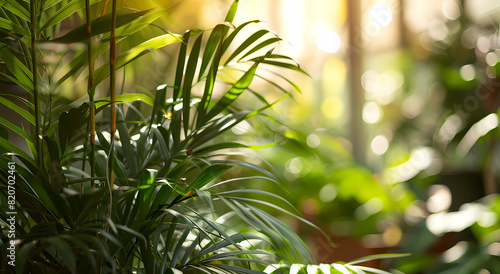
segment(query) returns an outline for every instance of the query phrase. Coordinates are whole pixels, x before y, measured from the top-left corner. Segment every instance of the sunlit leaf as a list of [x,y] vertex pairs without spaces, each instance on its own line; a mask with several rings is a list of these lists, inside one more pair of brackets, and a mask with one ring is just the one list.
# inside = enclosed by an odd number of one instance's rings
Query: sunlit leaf
[[252,66],[227,92],[221,99],[217,101],[217,103],[209,112],[205,117],[205,121],[207,121],[214,117],[229,106],[232,102],[238,98],[241,93],[249,86],[252,81],[256,71],[259,63],[255,62]]
[[226,65],[230,62],[237,56],[240,54],[252,44],[262,37],[263,36],[271,32],[267,30],[259,30],[250,36],[242,43],[240,45],[231,55],[224,64]]
[[[124,103],[129,103],[135,101],[140,101],[145,103],[151,106],[153,106],[154,102],[152,98],[147,95],[139,93],[124,93],[126,94],[121,94],[116,96],[116,102],[117,104]],[[105,97],[95,102],[95,106],[96,108],[100,108],[110,103],[110,97]]]
[[[0,0],[0,5],[14,14],[29,22],[30,20],[30,13],[21,5],[15,0]],[[28,35],[26,36],[29,36],[29,32]]]
[[190,114],[191,108],[190,110],[191,96],[191,88],[193,84],[193,80],[195,75],[199,57],[201,47],[202,35],[199,35],[194,44],[189,56],[188,62],[184,74],[184,81],[182,90],[183,106],[183,117],[184,133],[187,137],[189,128],[190,120]]
[[25,64],[18,59],[15,54],[14,54],[8,49],[6,45],[0,45],[0,59],[4,62],[6,66],[15,78],[19,81],[26,87],[31,87],[27,90],[31,95],[32,91],[33,81],[33,75],[31,71],[25,66]]
[[[68,3],[63,5],[50,17],[46,20],[44,24],[40,27],[39,31],[43,31],[47,28],[52,26],[60,22],[74,13],[85,8],[85,2],[80,0],[73,0]],[[90,0],[90,4],[92,5],[100,1],[101,0]]]
[[[179,36],[172,34],[166,34],[151,39],[140,44],[136,46],[124,53],[117,57],[115,68],[118,69],[122,67],[141,56],[151,51],[174,43],[180,41]],[[109,65],[104,65],[95,70],[95,86],[101,82],[109,76]]]
[[20,34],[26,37],[28,37],[30,36],[30,32],[14,22],[10,20],[5,19],[0,17],[0,28]]
[[348,264],[352,265],[374,260],[385,259],[397,258],[406,257],[412,255],[409,253],[387,253],[385,254],[378,254],[366,256],[356,259],[347,263]]
[[[116,11],[116,37],[118,37],[132,34],[145,27],[162,15],[165,11],[155,11],[149,10],[139,11],[127,8],[123,8]],[[49,42],[60,43],[71,43],[82,42],[89,38],[87,30],[87,24],[83,24],[73,29],[64,35],[55,39],[49,41]],[[94,36],[111,31],[111,12],[99,18],[92,20],[91,24],[92,36]]]

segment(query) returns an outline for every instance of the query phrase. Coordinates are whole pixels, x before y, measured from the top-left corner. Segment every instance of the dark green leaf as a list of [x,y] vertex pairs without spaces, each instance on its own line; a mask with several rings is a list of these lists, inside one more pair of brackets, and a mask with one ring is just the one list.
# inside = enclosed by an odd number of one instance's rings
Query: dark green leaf
[[200,68],[199,76],[198,81],[200,81],[204,76],[205,78],[205,72],[214,54],[214,53],[222,39],[224,34],[227,30],[227,25],[218,24],[212,31],[206,43],[205,48],[203,55],[202,62]]
[[[18,127],[2,117],[0,117],[0,124],[8,128],[19,135],[22,136],[27,143],[32,143],[31,138],[31,136],[23,129]],[[9,138],[4,138],[7,139]]]
[[31,87],[27,91],[32,95],[33,78],[32,72],[25,66],[23,62],[22,62],[8,49],[6,45],[0,45],[0,59],[4,62],[6,66],[12,74],[17,80],[23,84],[23,87]]
[[[7,140],[2,137],[0,137],[0,147],[2,147],[7,151],[14,153],[20,156],[34,166],[36,166],[35,161],[34,159],[21,149],[14,145],[8,140]],[[35,155],[34,155],[35,157],[37,156]]]
[[[146,217],[149,213],[151,204],[153,201],[153,197],[155,188],[148,188],[140,191],[136,201],[136,204],[139,208],[138,214],[141,219]],[[153,170],[146,170],[141,173],[141,177],[140,184],[142,186],[146,186],[155,183],[157,171]]]
[[124,122],[124,118],[123,113],[120,108],[117,108],[117,119],[118,121],[116,125],[117,131],[118,129],[121,145],[128,168],[129,173],[133,177],[135,177],[138,171],[138,164],[136,155],[136,151],[132,145],[130,135],[128,129],[129,129],[126,122]]
[[[123,25],[123,29],[117,30],[116,36],[119,37],[123,35],[132,33],[128,29],[134,27],[143,16],[151,12],[151,10],[139,11],[127,8],[123,8],[116,11],[116,24],[117,28],[122,27]],[[89,38],[87,27],[86,23],[73,29],[65,35],[49,41],[49,42],[62,43],[71,43],[80,42],[84,41]],[[99,18],[95,19],[91,21],[91,28],[92,32],[91,36],[97,35],[111,31],[111,12]],[[155,13],[156,19],[162,14]]]
[[211,99],[216,78],[223,52],[223,42],[228,29],[227,25],[218,24],[213,30],[209,38],[204,54],[200,71],[200,80],[203,76],[205,68],[208,64],[213,54],[212,50],[216,49],[215,54],[212,60],[205,84],[204,91],[200,102],[198,106],[198,110],[197,127],[202,126],[206,120],[205,117]]
[[190,54],[184,75],[184,82],[182,91],[183,103],[183,111],[184,133],[187,137],[189,127],[190,119],[189,119],[191,108],[190,110],[191,96],[191,88],[193,84],[193,81],[197,66],[201,46],[202,36],[203,35],[199,35],[194,44]]
[[26,37],[28,37],[30,36],[30,32],[14,22],[10,20],[5,19],[0,17],[0,28],[2,28],[6,30],[11,31],[15,33],[20,34]]
[[205,169],[201,174],[196,177],[194,181],[190,183],[188,187],[185,191],[188,192],[195,189],[200,189],[204,186],[209,183],[213,180],[218,177],[223,173],[227,171],[232,166],[228,165],[214,165]]
[[63,240],[57,237],[52,237],[45,240],[52,245],[57,251],[59,255],[62,259],[63,264],[67,266],[71,272],[72,273],[76,273],[76,261],[72,248]]
[[0,96],[0,103],[11,109],[13,111],[24,117],[29,123],[33,125],[35,124],[35,120],[33,115],[29,112],[21,107],[14,103],[10,100],[2,96]]
[[76,134],[86,123],[88,119],[90,113],[90,109],[87,103],[83,103],[80,107],[71,109],[67,112],[62,113],[59,118],[58,132],[59,138],[59,144],[60,144],[63,155],[67,146],[71,141]]
[[184,73],[185,62],[188,42],[191,35],[190,36],[190,31],[187,31],[183,36],[182,42],[178,56],[177,64],[176,69],[174,85],[173,97],[173,101],[176,101],[180,93],[181,89],[182,81]]

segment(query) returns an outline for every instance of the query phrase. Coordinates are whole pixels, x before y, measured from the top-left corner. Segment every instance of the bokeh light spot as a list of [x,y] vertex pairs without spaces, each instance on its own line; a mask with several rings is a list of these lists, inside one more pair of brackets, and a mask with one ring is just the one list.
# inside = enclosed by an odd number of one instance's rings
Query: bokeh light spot
[[373,6],[370,11],[369,16],[371,22],[377,26],[383,27],[388,26],[391,22],[393,18],[392,13],[388,5],[383,3],[378,3]]
[[491,46],[490,40],[486,37],[485,38],[484,36],[477,39],[477,49],[485,53],[489,51]]
[[498,57],[495,52],[489,52],[485,57],[485,59],[486,63],[490,66],[495,66],[498,62]]
[[376,72],[372,70],[368,70],[363,73],[363,74],[361,78],[362,87],[369,93],[374,94],[372,95],[366,95],[366,100],[370,100],[374,99],[378,90],[380,85],[380,81],[379,74]]
[[441,41],[447,38],[447,29],[445,24],[442,20],[436,19],[430,23],[428,30],[429,36],[432,39],[436,41]]
[[303,201],[302,208],[304,213],[310,215],[317,215],[319,211],[319,207],[318,202],[314,199],[307,199]]
[[459,72],[462,79],[466,81],[470,81],[474,79],[476,75],[476,72],[474,67],[472,64],[468,64],[461,67]]
[[303,167],[303,164],[301,160],[297,157],[288,160],[285,165],[286,170],[291,173],[294,174],[299,174],[301,171]]
[[331,184],[326,184],[328,185],[323,186],[320,191],[319,193],[319,197],[321,201],[325,202],[325,203],[333,201],[336,197],[338,193],[337,187],[335,185]]
[[441,8],[441,10],[443,14],[446,17],[451,20],[457,20],[460,15],[460,9],[456,2],[453,0],[446,0],[443,4]]
[[307,138],[306,141],[307,145],[312,148],[315,148],[319,146],[321,142],[320,137],[318,135],[314,134],[310,134]]
[[499,242],[495,242],[488,245],[487,250],[488,254],[496,256],[500,256],[500,244]]
[[386,137],[382,135],[378,135],[372,140],[371,144],[371,148],[373,152],[377,155],[383,155],[387,150],[389,146],[389,142],[387,138]]
[[402,235],[403,235],[401,230],[398,226],[394,225],[391,225],[384,231],[382,236],[384,243],[388,246],[395,246],[401,241]]
[[339,35],[335,32],[326,28],[322,27],[319,27],[317,33],[316,42],[318,49],[324,52],[329,53],[333,53],[337,52],[340,48],[341,44],[341,39]]
[[430,212],[435,213],[437,212],[446,210],[450,208],[452,201],[452,196],[450,190],[447,186],[443,185],[432,185],[429,190],[430,197],[429,197],[427,201],[426,206],[429,211]]
[[373,124],[378,122],[382,118],[382,114],[383,114],[382,110],[378,104],[374,102],[369,102],[367,103],[366,103],[363,109],[363,119],[366,123]]

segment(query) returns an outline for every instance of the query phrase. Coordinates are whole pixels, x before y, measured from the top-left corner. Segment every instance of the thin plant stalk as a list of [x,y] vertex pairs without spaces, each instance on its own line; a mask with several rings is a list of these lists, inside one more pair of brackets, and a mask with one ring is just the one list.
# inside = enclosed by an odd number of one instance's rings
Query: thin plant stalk
[[[90,125],[90,157],[91,177],[94,178],[95,176],[95,114],[94,97],[95,93],[94,80],[94,66],[92,54],[92,34],[90,12],[90,0],[85,0],[86,8],[86,21],[88,37],[88,42],[87,46],[88,50],[88,67],[89,71],[88,84],[88,92],[90,104],[90,117],[89,121]],[[91,188],[95,188],[95,184],[94,180],[91,180]]]
[[[110,38],[110,105],[110,134],[111,140],[110,140],[109,163],[109,181],[108,185],[110,194],[110,200],[108,205],[107,216],[109,219],[111,216],[111,211],[113,195],[114,181],[114,140],[116,129],[116,70],[115,66],[116,60],[116,13],[117,0],[112,0],[112,18]],[[107,222],[105,226],[105,231],[108,231],[109,227]],[[107,238],[104,240],[107,241]]]
[[38,86],[37,55],[36,51],[37,45],[37,29],[36,6],[36,0],[32,0],[30,1],[31,37],[31,45],[32,49],[31,53],[32,61],[33,83],[33,88],[35,113],[35,137],[36,141],[37,161],[38,166],[41,168],[43,167],[43,163],[42,146],[40,132],[40,102]]
[[111,147],[109,157],[109,165],[110,171],[109,182],[111,190],[113,189],[114,179],[114,149],[113,145],[116,128],[116,71],[115,67],[116,57],[116,39],[115,35],[116,23],[116,10],[117,0],[112,0],[112,18],[110,44],[110,104],[111,109],[110,118],[110,125]]

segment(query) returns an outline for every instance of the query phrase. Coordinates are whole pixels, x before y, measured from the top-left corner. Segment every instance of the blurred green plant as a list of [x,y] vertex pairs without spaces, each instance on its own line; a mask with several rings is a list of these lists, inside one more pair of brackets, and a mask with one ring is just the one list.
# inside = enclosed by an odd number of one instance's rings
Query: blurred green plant
[[[367,89],[367,101],[377,106],[383,114],[378,122],[365,125],[367,132],[366,141],[372,149],[368,151],[367,167],[357,164],[352,158],[348,140],[342,139],[342,132],[333,129],[332,123],[319,112],[324,94],[318,89],[311,100],[317,105],[294,105],[293,112],[298,114],[295,120],[286,115],[278,116],[284,125],[269,125],[276,133],[265,138],[281,143],[263,156],[287,182],[291,203],[333,237],[344,236],[359,242],[361,252],[411,252],[413,256],[397,260],[390,266],[407,273],[455,273],[498,272],[498,210],[495,205],[498,191],[498,97],[500,58],[498,18],[494,16],[479,22],[471,19],[467,6],[460,6],[458,1],[445,1],[457,5],[460,16],[455,19],[437,18],[428,33],[418,34],[399,50],[375,54],[365,59],[370,70],[362,77],[370,84],[377,83],[378,93]],[[315,242],[318,237],[310,229],[297,225],[307,243]],[[326,253],[319,242],[318,248],[327,261],[335,252]],[[447,35],[432,38],[437,30]],[[377,137],[387,142],[382,144],[375,142]],[[333,85],[324,87],[332,94]],[[435,229],[446,224],[447,230]],[[381,81],[392,80],[387,86]],[[284,113],[292,112],[289,107]]]
[[[498,140],[499,34],[497,17],[474,19],[470,6],[459,5],[459,1],[445,1],[456,5],[460,15],[455,19],[446,18],[444,14],[429,26],[428,32],[410,35],[407,47],[367,57],[367,70],[363,78],[369,103],[379,107],[382,114],[379,122],[367,124],[367,141],[373,149],[369,153],[368,163],[385,193],[368,192],[364,202],[355,198],[346,206],[346,219],[362,229],[346,230],[349,234],[366,240],[373,239],[374,233],[384,236],[388,226],[383,223],[391,222],[399,228],[401,239],[394,247],[386,246],[392,251],[411,252],[413,256],[398,260],[392,265],[395,269],[408,273],[496,273],[500,253],[495,248],[498,244],[498,210],[495,205],[499,186],[498,175]],[[373,179],[367,178],[350,184],[356,190],[355,195],[361,196],[366,182]],[[354,218],[369,206],[376,209],[369,218],[358,219]],[[343,193],[339,188],[336,199],[327,204],[333,207],[342,205]],[[297,180],[297,185],[311,179],[301,173]],[[375,141],[381,137],[387,142],[386,147]],[[378,204],[365,202],[371,198],[379,200]],[[321,193],[322,185],[309,192]],[[334,221],[330,223],[332,230],[337,229]],[[332,173],[342,173],[341,169],[335,169]],[[445,35],[436,37],[436,30]],[[394,201],[385,203],[386,197]],[[341,184],[334,184],[338,189]],[[323,223],[328,224],[326,217]]]

